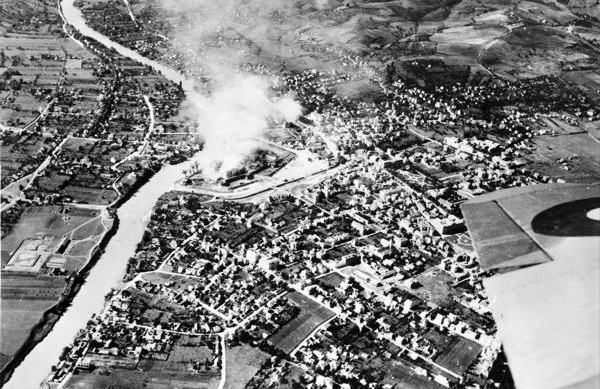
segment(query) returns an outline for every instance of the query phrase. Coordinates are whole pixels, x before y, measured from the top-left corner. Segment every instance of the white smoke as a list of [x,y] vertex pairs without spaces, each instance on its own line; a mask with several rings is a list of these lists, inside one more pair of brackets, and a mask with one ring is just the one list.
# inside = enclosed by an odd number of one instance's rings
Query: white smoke
[[289,96],[277,97],[270,91],[269,84],[263,79],[257,76],[246,74],[236,74],[226,82],[218,86],[214,92],[207,96],[197,95],[193,102],[200,133],[204,140],[204,148],[199,157],[198,163],[205,176],[212,179],[216,179],[227,172],[240,166],[248,156],[250,156],[264,138],[266,131],[276,122],[296,120],[301,113],[301,106]]
[[198,120],[198,130],[204,141],[204,150],[199,154],[198,165],[206,177],[215,179],[240,166],[255,151],[268,130],[277,122],[297,120],[302,111],[301,106],[290,96],[278,96],[270,89],[268,81],[256,75],[239,71],[239,65],[244,63],[247,48],[239,45],[234,48],[218,42],[224,32],[230,39],[239,37],[239,30],[255,38],[267,33],[272,11],[290,4],[282,0],[225,0],[221,1],[205,0],[162,0],[162,6],[177,14],[185,21],[175,28],[172,47],[188,58],[190,66],[195,66],[211,80],[210,91],[191,95],[188,99],[193,110],[190,114]]

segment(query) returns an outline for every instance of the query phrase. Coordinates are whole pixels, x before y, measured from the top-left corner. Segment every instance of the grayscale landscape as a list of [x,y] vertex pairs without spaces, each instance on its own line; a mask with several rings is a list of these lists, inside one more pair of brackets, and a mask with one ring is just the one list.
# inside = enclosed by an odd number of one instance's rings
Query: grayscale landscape
[[596,0],[17,0],[0,0],[0,164],[1,170],[0,387],[8,389],[456,389],[592,389],[600,386],[600,3]]

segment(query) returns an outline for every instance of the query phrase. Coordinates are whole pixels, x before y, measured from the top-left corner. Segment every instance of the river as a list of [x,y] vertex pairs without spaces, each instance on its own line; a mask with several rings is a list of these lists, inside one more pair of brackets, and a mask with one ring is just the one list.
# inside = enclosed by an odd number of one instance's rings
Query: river
[[160,73],[166,78],[177,84],[181,84],[183,89],[188,95],[197,93],[195,90],[195,85],[193,81],[180,72],[170,67],[148,58],[141,55],[137,52],[126,47],[112,40],[106,36],[88,26],[80,10],[74,6],[74,0],[61,0],[61,6],[60,10],[63,18],[66,22],[74,27],[83,35],[92,38],[105,46],[113,49],[123,56],[128,57],[140,63],[151,67]]
[[[166,165],[145,184],[126,202],[117,211],[119,222],[118,230],[108,243],[104,252],[90,272],[79,292],[75,297],[70,307],[65,311],[52,330],[25,358],[15,370],[11,378],[5,385],[4,389],[27,389],[38,388],[50,372],[52,365],[56,364],[63,349],[73,341],[78,331],[84,327],[93,314],[98,313],[102,310],[105,296],[111,288],[119,286],[126,269],[127,261],[135,252],[138,242],[140,242],[153,207],[160,196],[174,187],[176,181],[182,177],[183,170],[189,167],[190,161],[177,165]],[[108,38],[87,26],[79,10],[74,7],[73,0],[61,0],[62,15],[68,23],[72,25],[84,35],[88,36],[115,50],[121,54],[153,68],[172,81],[181,84],[185,91],[193,94],[193,83],[182,74],[157,62],[144,57],[133,51],[112,41]]]

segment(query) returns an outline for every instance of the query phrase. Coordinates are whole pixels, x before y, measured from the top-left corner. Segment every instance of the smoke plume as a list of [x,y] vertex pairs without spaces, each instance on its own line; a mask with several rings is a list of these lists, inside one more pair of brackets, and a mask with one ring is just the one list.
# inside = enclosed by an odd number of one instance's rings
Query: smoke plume
[[198,95],[193,103],[200,131],[204,139],[204,148],[198,160],[205,176],[215,179],[228,171],[240,166],[244,160],[255,150],[273,121],[293,121],[301,114],[301,107],[289,96],[276,97],[272,94],[266,81],[258,76],[240,73],[218,86],[216,90],[209,95]]
[[176,21],[171,37],[173,49],[186,59],[185,72],[210,80],[201,92],[188,97],[188,104],[192,109],[191,115],[198,121],[198,129],[204,140],[204,148],[197,162],[204,175],[214,179],[239,166],[252,154],[274,123],[295,120],[301,113],[301,106],[290,96],[279,96],[273,92],[266,78],[240,70],[240,65],[245,64],[257,51],[251,42],[270,40],[269,32],[273,22],[273,13],[282,11],[292,3],[287,0],[161,0],[162,9],[170,11]]

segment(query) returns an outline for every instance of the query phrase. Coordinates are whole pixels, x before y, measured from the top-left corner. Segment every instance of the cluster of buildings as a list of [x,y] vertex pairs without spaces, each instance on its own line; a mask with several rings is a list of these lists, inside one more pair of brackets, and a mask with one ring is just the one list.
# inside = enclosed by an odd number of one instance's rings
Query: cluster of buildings
[[[309,335],[290,355],[276,355],[309,371],[305,388],[392,388],[391,367],[444,387],[483,385],[501,349],[480,280],[481,269],[470,246],[462,244],[466,228],[457,205],[478,194],[498,189],[554,180],[523,168],[536,129],[543,124],[541,119],[560,111],[572,118],[598,119],[598,114],[585,99],[570,93],[556,96],[563,86],[551,77],[511,83],[488,79],[481,85],[454,85],[425,90],[399,82],[384,86],[377,77],[370,77],[383,93],[372,101],[356,101],[336,95],[333,87],[353,79],[345,73],[308,71],[280,76],[282,88],[295,93],[308,115],[286,126],[290,134],[281,141],[287,147],[309,150],[339,169],[299,193],[282,194],[254,203],[212,201],[201,195],[171,192],[158,202],[142,241],[128,268],[129,287],[112,296],[105,312],[93,320],[66,355],[51,380],[59,381],[70,371],[98,366],[134,367],[142,357],[162,358],[172,349],[176,338],[184,334],[215,337],[267,348],[269,339],[298,315],[299,307],[280,297],[293,290],[334,313],[335,319]],[[102,121],[82,130],[82,137],[105,135],[111,119],[123,124],[107,143],[128,154],[137,149],[144,138],[135,129],[146,122],[150,113],[139,93],[146,92],[162,120],[176,113],[176,107],[182,96],[181,87],[155,81],[150,91],[140,85],[145,68],[127,75],[110,59],[98,113]],[[118,157],[109,165],[81,153],[58,153],[53,163],[58,174],[74,174],[74,170],[92,171],[91,178],[102,177],[102,189],[115,188]],[[101,30],[134,32],[127,44],[151,56],[158,56],[155,43],[130,20],[121,18],[115,26],[102,26]],[[450,304],[424,298],[434,287],[420,283],[436,270],[448,279]],[[257,375],[286,374],[286,364],[271,361]],[[190,282],[158,282],[138,278],[140,273],[156,273]],[[348,65],[370,71],[362,60],[331,48]],[[214,342],[214,358],[206,363],[213,371],[220,367],[221,342]],[[116,100],[131,108],[128,114],[111,109]],[[331,273],[342,278],[337,284],[325,281]]]
[[[120,323],[109,323],[96,317],[91,320],[72,346],[65,349],[58,363],[52,368],[52,372],[46,381],[49,386],[59,385],[73,374],[83,373],[100,370],[108,371],[117,369],[130,370],[138,368],[144,369],[140,366],[148,361],[163,362],[173,360],[171,368],[179,364],[184,365],[180,368],[193,374],[205,374],[209,372],[216,372],[220,371],[223,351],[219,338],[212,336],[189,336],[164,330],[147,327],[134,327]],[[176,355],[187,349],[198,354],[179,362]]]

